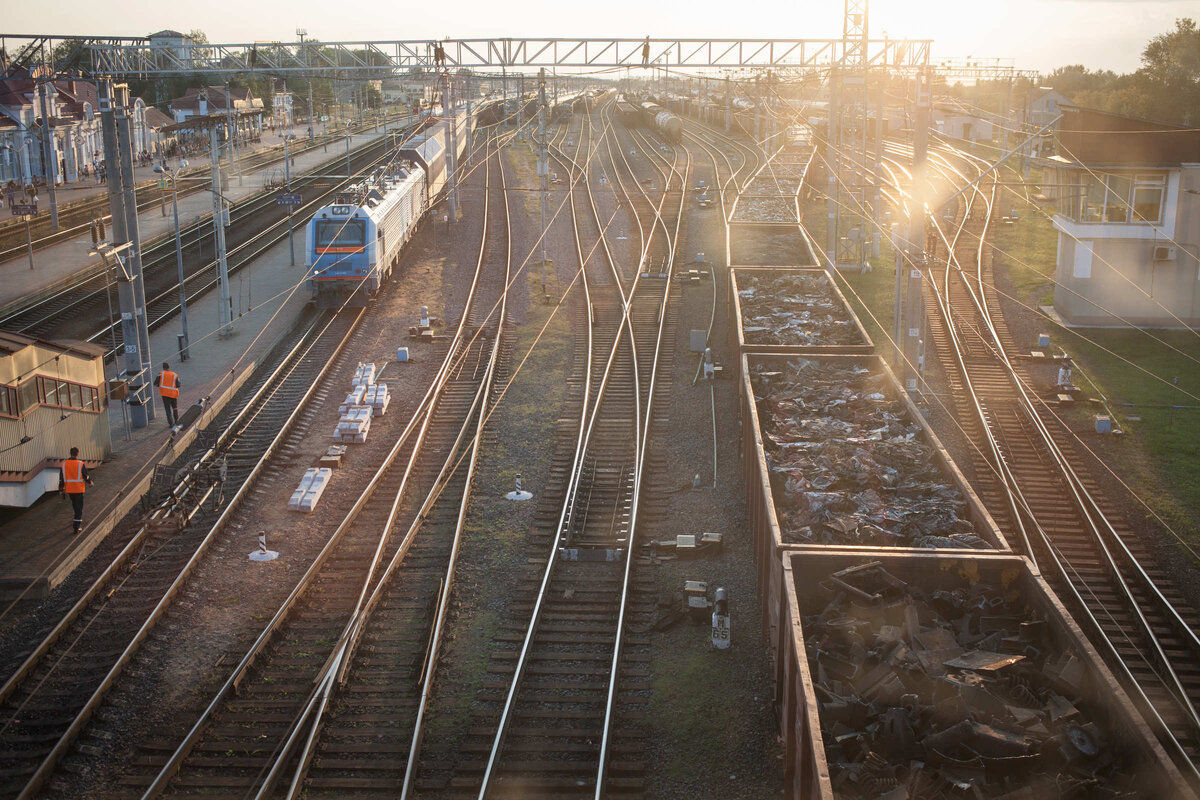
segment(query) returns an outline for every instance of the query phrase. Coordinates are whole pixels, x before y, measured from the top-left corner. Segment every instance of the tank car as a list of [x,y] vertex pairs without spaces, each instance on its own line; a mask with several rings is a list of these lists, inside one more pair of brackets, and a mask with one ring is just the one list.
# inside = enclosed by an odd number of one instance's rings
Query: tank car
[[674,143],[679,143],[682,139],[682,123],[678,116],[655,103],[644,102],[641,106],[646,123],[656,131],[664,140]]

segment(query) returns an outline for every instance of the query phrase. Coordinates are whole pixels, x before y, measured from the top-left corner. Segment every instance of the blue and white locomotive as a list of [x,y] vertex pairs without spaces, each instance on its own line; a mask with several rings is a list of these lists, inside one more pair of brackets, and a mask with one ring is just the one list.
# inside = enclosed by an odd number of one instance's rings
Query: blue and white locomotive
[[[431,207],[440,200],[446,185],[446,153],[449,143],[450,119],[430,123],[402,146],[387,166],[379,169],[367,180],[352,187],[333,204],[319,209],[308,223],[306,233],[307,288],[319,308],[362,307],[374,295],[399,262],[402,251]],[[455,116],[457,153],[460,160],[467,144],[470,119],[462,113]]]

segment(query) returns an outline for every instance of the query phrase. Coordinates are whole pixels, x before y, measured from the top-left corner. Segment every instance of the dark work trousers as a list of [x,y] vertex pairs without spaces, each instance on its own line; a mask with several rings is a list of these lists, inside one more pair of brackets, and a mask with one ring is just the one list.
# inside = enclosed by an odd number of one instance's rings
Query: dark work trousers
[[168,427],[174,427],[178,420],[177,403],[177,398],[162,396],[162,400],[165,412]]
[[74,514],[73,521],[73,531],[76,535],[80,532],[82,525],[83,515],[84,493],[79,492],[77,493],[68,493],[67,496],[70,500],[72,505]]

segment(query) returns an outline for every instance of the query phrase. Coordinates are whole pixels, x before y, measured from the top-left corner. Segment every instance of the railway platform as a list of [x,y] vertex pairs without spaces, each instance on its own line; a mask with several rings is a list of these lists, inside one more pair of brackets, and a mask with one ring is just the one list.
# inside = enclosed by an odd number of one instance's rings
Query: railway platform
[[[108,193],[107,184],[101,184],[94,175],[86,178],[81,176],[75,182],[59,184],[56,188],[60,205],[65,205]],[[239,145],[238,152],[239,160],[269,150],[282,150],[282,132],[264,130],[260,141]],[[140,187],[156,181],[158,177],[152,166],[134,165],[135,184]],[[211,164],[208,152],[185,156],[189,170],[197,171],[209,169]],[[48,193],[42,185],[39,189],[40,200],[39,207],[42,214],[48,213],[49,208]],[[306,141],[307,133],[303,125],[298,125],[291,130],[298,138],[305,137],[302,141]],[[180,157],[170,157],[167,161],[169,167],[175,168],[180,161]],[[317,137],[322,134],[323,125],[318,124]]]
[[285,240],[231,280],[235,320],[232,336],[218,337],[218,294],[211,291],[189,305],[190,359],[179,361],[176,340],[179,323],[169,324],[151,334],[151,359],[156,371],[166,359],[183,383],[178,405],[181,414],[203,397],[210,398],[203,418],[172,442],[159,398],[153,389],[155,419],[142,429],[126,428],[123,405],[113,401],[108,410],[113,446],[112,458],[90,472],[95,483],[86,494],[84,529],[78,536],[72,534],[70,505],[51,492],[27,509],[0,509],[0,603],[6,604],[18,597],[33,599],[44,597],[91,553],[148,488],[155,463],[169,463],[190,444],[200,426],[216,415],[249,375],[254,366],[291,327],[304,312],[308,297],[301,287],[293,292],[306,272],[302,262],[291,267]]
[[[34,252],[32,269],[26,255],[0,263],[0,313],[33,296],[40,295],[70,284],[78,277],[102,268],[102,258],[91,254],[93,247],[90,235],[85,234]],[[231,177],[225,195],[236,202],[262,191],[265,184],[274,179],[282,172],[282,163],[247,172],[241,178]],[[165,217],[157,206],[139,215],[140,238],[144,246],[156,238],[173,236],[174,218],[169,206]],[[327,148],[319,148],[294,157],[292,171],[293,178],[313,170],[323,163],[337,158],[345,150],[345,138],[330,141]],[[209,192],[203,191],[179,197],[180,225],[185,226],[193,221],[211,219],[212,200]],[[385,135],[382,125],[379,130],[353,135],[349,143],[352,150]],[[302,240],[302,227],[297,235]]]

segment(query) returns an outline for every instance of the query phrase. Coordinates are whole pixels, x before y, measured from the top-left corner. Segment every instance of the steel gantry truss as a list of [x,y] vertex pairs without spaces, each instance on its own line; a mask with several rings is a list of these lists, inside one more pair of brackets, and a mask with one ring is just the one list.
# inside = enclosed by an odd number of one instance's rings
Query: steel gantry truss
[[[192,73],[242,73],[256,71],[280,75],[335,71],[371,75],[415,68],[483,69],[518,68],[595,69],[643,66],[647,64],[677,68],[816,67],[844,61],[845,39],[752,39],[492,38],[439,40],[441,60],[432,40],[261,42],[221,44],[168,44],[143,37],[113,38],[86,41],[86,72],[123,78],[171,76]],[[864,39],[854,41],[855,56],[870,65],[906,71],[928,65],[931,40]],[[6,37],[15,40],[48,40],[71,38],[42,35]],[[647,59],[642,48],[648,43],[650,48]]]

